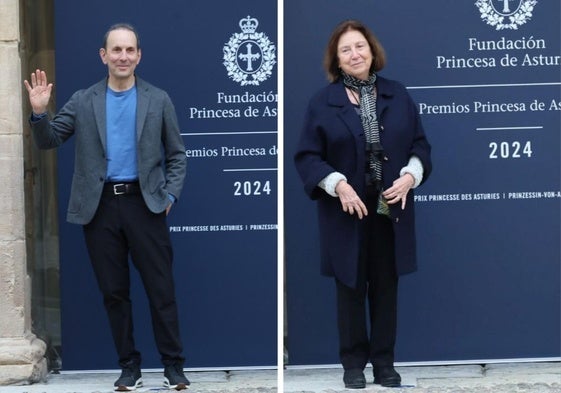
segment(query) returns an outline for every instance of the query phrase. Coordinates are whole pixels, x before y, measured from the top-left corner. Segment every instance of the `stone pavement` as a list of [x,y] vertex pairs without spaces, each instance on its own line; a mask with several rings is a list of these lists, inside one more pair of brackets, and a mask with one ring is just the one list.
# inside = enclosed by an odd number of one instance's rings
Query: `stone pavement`
[[[362,393],[381,392],[396,393],[561,393],[561,362],[537,362],[533,363],[517,363],[477,365],[437,366],[409,366],[396,367],[402,376],[402,388],[386,388],[372,384],[371,368],[367,368],[366,373],[368,382],[366,389],[356,390],[345,389],[342,382],[343,371],[340,367],[332,368],[288,368],[284,370],[283,393]],[[277,386],[277,370],[219,371],[188,371],[186,373],[192,384],[187,393],[281,393]],[[0,393],[112,393],[112,384],[119,374],[116,370],[110,373],[66,373],[49,375],[46,382],[22,386],[0,386]],[[144,370],[143,374],[144,386],[136,391],[140,393],[161,393],[170,391],[162,388],[162,371]]]
[[[277,370],[229,371],[213,371],[191,372],[187,370],[186,375],[191,382],[191,387],[181,392],[192,393],[277,393]],[[115,372],[93,373],[73,373],[51,374],[45,383],[21,386],[0,386],[0,393],[113,393],[113,383],[118,378],[120,371]],[[142,371],[143,387],[135,391],[141,393],[168,393],[177,391],[163,388],[163,371]]]
[[286,370],[284,376],[284,393],[329,393],[352,392],[425,393],[561,393],[561,362],[552,362],[550,363],[518,363],[479,365],[438,366],[406,367],[396,367],[402,378],[402,388],[386,388],[373,384],[372,370],[370,366],[365,371],[367,382],[366,389],[357,390],[345,389],[342,381],[343,369],[302,369]]

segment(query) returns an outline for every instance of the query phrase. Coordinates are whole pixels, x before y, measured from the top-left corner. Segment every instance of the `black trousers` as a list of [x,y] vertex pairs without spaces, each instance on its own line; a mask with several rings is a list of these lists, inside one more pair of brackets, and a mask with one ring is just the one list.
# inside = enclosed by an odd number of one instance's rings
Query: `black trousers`
[[104,191],[100,204],[92,221],[83,227],[87,248],[108,317],[113,338],[121,367],[132,363],[140,365],[142,356],[136,348],[133,333],[133,319],[130,293],[129,255],[141,278],[149,301],[153,330],[157,347],[164,365],[183,363],[182,348],[180,337],[172,267],[173,256],[165,212],[156,215],[148,209],[140,193],[117,195],[110,195]]
[[[369,360],[376,366],[384,366],[393,365],[397,323],[397,299],[398,279],[395,266],[394,237],[392,223],[388,217],[376,214],[377,196],[370,192],[365,203],[369,213],[362,223],[362,234],[357,283],[356,288],[351,288],[336,280],[338,329],[340,344],[339,350],[340,360],[345,370],[355,368],[364,369]],[[368,335],[366,299],[368,299],[368,310],[370,331]]]

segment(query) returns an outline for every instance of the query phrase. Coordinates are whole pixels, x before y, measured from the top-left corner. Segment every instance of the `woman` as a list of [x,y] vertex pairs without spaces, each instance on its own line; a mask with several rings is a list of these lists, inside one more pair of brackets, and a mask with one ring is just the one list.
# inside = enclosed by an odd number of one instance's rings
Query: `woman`
[[[295,159],[295,163],[309,197],[317,201],[319,222],[322,274],[334,277],[336,282],[340,359],[344,369],[344,383],[347,388],[365,388],[364,368],[370,359],[373,366],[374,383],[390,387],[400,386],[401,378],[394,368],[394,350],[396,333],[398,276],[416,270],[413,190],[427,179],[431,171],[430,146],[425,136],[416,106],[402,84],[376,75],[385,66],[385,53],[380,43],[368,28],[358,21],[348,20],[339,24],[332,33],[324,58],[324,67],[331,83],[316,94],[310,101]],[[369,304],[370,331],[368,335],[365,307],[366,297]]]

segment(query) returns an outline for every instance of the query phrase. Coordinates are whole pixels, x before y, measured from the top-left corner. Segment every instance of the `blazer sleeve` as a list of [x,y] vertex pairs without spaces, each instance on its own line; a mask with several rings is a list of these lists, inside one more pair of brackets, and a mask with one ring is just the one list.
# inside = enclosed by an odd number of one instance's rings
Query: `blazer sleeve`
[[33,136],[36,146],[40,149],[50,149],[58,147],[73,135],[75,130],[75,121],[76,107],[83,90],[81,90],[74,93],[69,100],[51,120],[50,115],[45,116],[35,122],[30,116],[29,122],[32,129]]
[[163,119],[162,142],[164,148],[165,160],[166,188],[167,192],[171,194],[178,200],[183,186],[186,171],[186,159],[185,146],[179,129],[177,117],[174,106],[166,92],[163,102]]

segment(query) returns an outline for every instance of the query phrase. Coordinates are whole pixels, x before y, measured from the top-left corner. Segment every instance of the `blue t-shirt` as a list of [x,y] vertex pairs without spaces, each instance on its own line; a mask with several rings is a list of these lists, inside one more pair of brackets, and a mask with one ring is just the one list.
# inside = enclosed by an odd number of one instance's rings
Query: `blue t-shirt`
[[106,180],[114,182],[117,181],[134,181],[138,179],[137,155],[136,126],[137,88],[134,86],[127,91],[117,92],[107,88],[106,103],[107,159],[108,163]]

